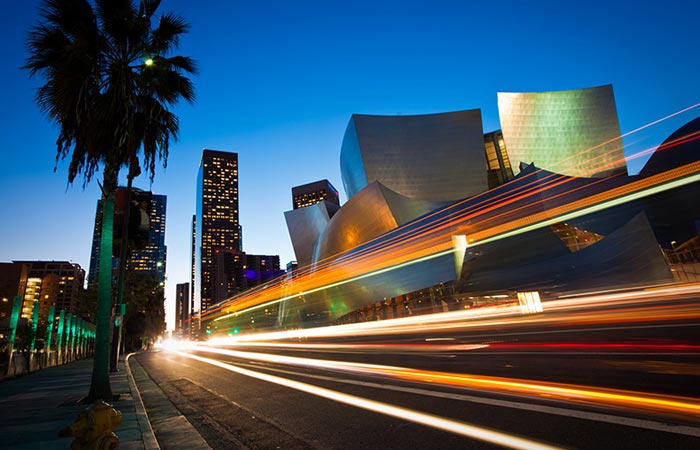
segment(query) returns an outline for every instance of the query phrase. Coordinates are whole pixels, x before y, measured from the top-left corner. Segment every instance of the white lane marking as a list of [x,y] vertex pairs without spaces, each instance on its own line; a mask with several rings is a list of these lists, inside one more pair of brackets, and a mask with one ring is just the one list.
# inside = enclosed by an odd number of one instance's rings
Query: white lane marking
[[[510,401],[460,394],[384,384],[347,379],[337,378],[266,367],[267,370],[310,378],[361,386],[409,393],[461,401],[466,401],[494,406],[530,411],[601,422],[684,435],[700,437],[700,428],[683,425],[676,425],[645,419],[639,419],[557,407]],[[506,394],[508,395],[519,396],[516,394]]]
[[393,405],[339,392],[289,379],[250,370],[215,360],[179,351],[175,351],[174,353],[250,377],[280,385],[345,404],[378,413],[457,434],[510,448],[534,450],[536,449],[549,450],[558,448],[552,446],[516,436],[485,428]]

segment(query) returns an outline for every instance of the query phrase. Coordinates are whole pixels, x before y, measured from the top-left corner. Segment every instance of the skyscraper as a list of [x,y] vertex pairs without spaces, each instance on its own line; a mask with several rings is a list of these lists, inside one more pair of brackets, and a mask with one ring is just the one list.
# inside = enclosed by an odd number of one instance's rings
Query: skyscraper
[[147,272],[155,275],[156,281],[162,286],[164,285],[166,269],[167,249],[165,245],[165,226],[167,197],[164,195],[152,194],[148,215],[150,225],[148,229],[148,238],[141,249],[133,250],[128,260],[128,269],[137,272]]
[[195,310],[194,303],[195,297],[195,293],[196,263],[196,247],[197,243],[196,234],[196,213],[192,217],[191,227],[190,246],[190,284],[189,282],[190,294],[189,296],[190,302],[189,310],[191,314]]
[[238,166],[236,153],[204,149],[197,179],[197,202],[195,240],[195,311],[204,311],[210,306],[225,299],[219,297],[213,283],[213,275],[216,271],[214,253],[215,249],[224,249],[241,253],[241,230],[239,222],[238,199]]
[[[129,227],[129,239],[136,248],[132,247],[131,254],[127,262],[128,269],[138,272],[147,272],[153,274],[157,282],[163,285],[165,279],[167,252],[165,244],[166,203],[167,197],[164,195],[154,194],[134,188],[131,197],[133,206],[130,212]],[[91,257],[88,278],[88,285],[98,280],[102,213],[102,201],[100,198],[97,205]],[[115,239],[113,255],[118,256],[119,252],[118,241],[121,237],[121,219],[126,203],[126,188],[119,187],[117,193],[117,198],[115,206],[115,220],[114,233]],[[119,258],[114,258],[114,269]]]
[[182,336],[188,336],[189,332],[187,320],[190,318],[190,283],[181,283],[176,285],[175,321],[175,332]]
[[329,181],[324,179],[319,181],[314,182],[292,188],[293,209],[297,209],[315,204],[323,200],[325,200],[335,205],[340,206],[338,192]]

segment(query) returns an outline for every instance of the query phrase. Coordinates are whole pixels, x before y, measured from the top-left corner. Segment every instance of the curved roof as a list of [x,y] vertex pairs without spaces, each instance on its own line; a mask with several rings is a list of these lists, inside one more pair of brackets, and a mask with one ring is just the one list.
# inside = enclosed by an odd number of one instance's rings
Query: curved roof
[[315,245],[319,237],[325,229],[330,219],[340,208],[339,206],[326,200],[301,208],[291,210],[284,213],[288,230],[299,267],[307,266],[311,264]]
[[618,173],[626,173],[626,166],[613,90],[611,84],[592,88],[549,92],[509,93],[498,93],[498,105],[502,131],[512,165],[517,175],[520,163],[534,164],[538,167],[561,174],[577,177],[600,177]]
[[690,121],[671,134],[655,151],[644,166],[640,172],[640,176],[645,177],[700,160],[700,117]]
[[319,262],[324,259],[332,257],[357,247],[406,223],[443,206],[445,203],[409,199],[387,188],[380,183],[375,181],[351,198],[330,220],[327,226],[320,236],[314,250],[313,263]]
[[353,115],[348,124],[341,148],[341,176],[349,199],[376,180],[388,188],[408,198],[438,201],[448,201],[461,199],[486,191],[488,187],[481,113],[479,109],[434,114],[403,116]]

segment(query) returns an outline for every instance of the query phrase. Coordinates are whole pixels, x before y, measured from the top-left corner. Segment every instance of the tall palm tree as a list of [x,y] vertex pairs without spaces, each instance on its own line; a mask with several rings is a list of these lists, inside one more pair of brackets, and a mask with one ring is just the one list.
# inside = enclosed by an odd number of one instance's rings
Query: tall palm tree
[[25,67],[31,76],[40,75],[45,83],[37,90],[36,103],[60,129],[57,140],[57,163],[69,155],[68,180],[72,184],[79,175],[83,176],[83,188],[101,168],[103,172],[102,196],[103,212],[99,267],[96,348],[89,399],[112,398],[108,372],[110,314],[112,295],[112,235],[115,195],[120,170],[126,169],[129,181],[139,175],[144,167],[153,181],[156,160],[167,162],[170,141],[176,139],[179,128],[178,118],[169,109],[182,99],[194,102],[194,90],[189,75],[197,72],[192,58],[170,55],[179,44],[180,36],[187,32],[188,24],[179,16],[169,13],[154,17],[161,0],[141,0],[138,5],[129,0],[45,0],[41,13],[43,21],[32,29],[27,40],[29,54]]

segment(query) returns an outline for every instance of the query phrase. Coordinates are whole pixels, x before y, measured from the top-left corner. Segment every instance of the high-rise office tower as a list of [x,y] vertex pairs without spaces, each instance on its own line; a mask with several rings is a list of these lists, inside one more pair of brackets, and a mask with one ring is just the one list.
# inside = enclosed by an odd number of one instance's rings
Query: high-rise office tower
[[[151,273],[162,287],[165,280],[167,252],[165,244],[166,202],[168,197],[133,188],[131,195],[127,196],[127,188],[120,187],[117,191],[117,198],[115,202],[114,245],[113,254],[116,268],[119,252],[119,242],[121,235],[122,220],[128,197],[131,199],[129,215],[129,238],[131,249],[131,254],[127,262],[128,269],[137,272]],[[98,281],[102,213],[102,200],[99,199],[97,206],[88,280],[88,284]]]
[[241,231],[239,222],[238,199],[238,162],[236,153],[218,151],[204,149],[197,179],[197,205],[195,239],[195,310],[200,312],[226,298],[219,298],[213,282],[213,275],[216,271],[214,249],[224,249],[241,253]]
[[190,304],[189,308],[190,314],[195,310],[194,302],[195,298],[195,293],[196,263],[196,246],[197,242],[196,235],[196,213],[192,217],[191,227],[190,246],[191,253],[190,254],[190,284],[189,282],[190,294],[189,298],[190,300]]
[[245,277],[249,288],[266,282],[284,273],[285,272],[280,270],[280,259],[278,255],[256,255],[246,254],[246,268]]
[[178,335],[183,336],[189,335],[188,319],[190,318],[190,283],[181,283],[176,285],[175,319],[175,330]]
[[338,192],[328,180],[325,179],[292,188],[293,209],[297,209],[315,204],[323,200],[325,200],[335,205],[340,206]]
[[213,288],[212,295],[218,301],[228,298],[249,288],[245,277],[246,265],[246,254],[238,251],[221,248],[215,248],[213,252],[213,268],[211,276],[212,284]]
[[150,206],[145,205],[149,220],[149,225],[147,229],[148,239],[142,244],[142,248],[133,250],[128,260],[128,269],[137,272],[147,272],[155,275],[156,280],[160,286],[164,285],[166,269],[167,251],[165,244],[166,207],[167,199],[166,195],[151,194]]

